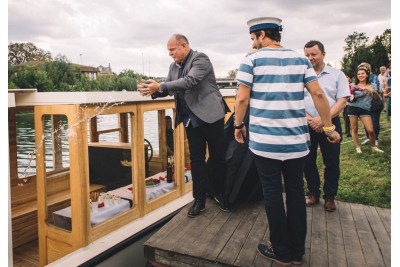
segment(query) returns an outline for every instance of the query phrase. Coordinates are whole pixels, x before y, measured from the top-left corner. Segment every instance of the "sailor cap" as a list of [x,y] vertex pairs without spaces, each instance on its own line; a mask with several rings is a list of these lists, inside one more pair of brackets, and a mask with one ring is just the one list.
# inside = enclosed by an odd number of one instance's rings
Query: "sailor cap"
[[262,17],[258,18],[255,18],[248,21],[247,24],[249,27],[249,29],[250,33],[261,30],[265,29],[269,29],[282,31],[282,25],[280,25],[282,20],[278,18],[272,17]]

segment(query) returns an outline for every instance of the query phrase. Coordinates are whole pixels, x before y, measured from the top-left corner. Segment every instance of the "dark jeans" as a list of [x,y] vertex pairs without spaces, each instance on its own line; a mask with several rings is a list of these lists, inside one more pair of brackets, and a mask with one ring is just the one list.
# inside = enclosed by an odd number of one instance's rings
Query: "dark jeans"
[[[375,135],[376,140],[378,140],[380,129],[380,118],[382,110],[377,110],[375,111],[370,111],[372,121]],[[369,135],[365,129],[366,128],[364,128],[366,135],[367,138],[369,138]]]
[[[330,143],[327,139],[327,136],[323,133],[317,133],[309,127],[311,142],[310,151],[307,157],[304,174],[307,181],[307,186],[310,194],[315,194],[319,199],[320,193],[320,177],[316,161],[317,161],[317,156],[318,146],[319,146],[322,154],[323,162],[325,166],[324,173],[324,187],[323,185],[324,194],[323,199],[332,199],[336,196],[338,189],[338,184],[340,173],[340,143],[334,144]],[[342,136],[342,132],[339,115],[331,120],[336,127],[336,131]]]
[[351,133],[350,121],[347,113],[348,106],[346,106],[343,110],[343,115],[345,128],[345,132],[346,136],[350,137]]
[[[191,124],[186,128],[186,131],[188,139],[191,163],[191,167],[193,182],[193,197],[201,201],[205,201],[207,188],[214,191],[213,193],[223,193],[223,189],[225,174],[225,162],[224,158],[225,154],[224,149],[224,119],[222,119],[210,124],[206,123],[194,129]],[[208,144],[209,157],[206,164],[206,145]]]
[[[290,260],[293,258],[299,258],[303,256],[305,252],[305,240],[307,231],[306,214],[306,209],[304,197],[304,187],[303,174],[305,161],[305,157],[283,161],[261,157],[256,155],[255,162],[262,186],[266,213],[269,222],[270,236],[270,240],[273,246],[275,254],[282,260]],[[285,213],[282,191],[282,175],[283,175],[286,197],[286,206],[287,212]]]

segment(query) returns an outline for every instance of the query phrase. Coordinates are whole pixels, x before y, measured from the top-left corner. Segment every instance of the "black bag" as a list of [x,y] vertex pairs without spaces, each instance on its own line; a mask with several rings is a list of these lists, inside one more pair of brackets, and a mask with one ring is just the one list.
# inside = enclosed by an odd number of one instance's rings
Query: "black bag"
[[382,110],[384,107],[383,102],[379,96],[378,94],[373,94],[372,100],[371,103],[371,107],[370,111],[375,111]]

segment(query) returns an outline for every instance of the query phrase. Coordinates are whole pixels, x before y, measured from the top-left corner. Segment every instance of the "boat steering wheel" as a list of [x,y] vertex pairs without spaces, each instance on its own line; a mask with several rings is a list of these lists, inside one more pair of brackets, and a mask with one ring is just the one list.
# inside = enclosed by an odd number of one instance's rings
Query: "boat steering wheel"
[[146,139],[144,139],[145,144],[147,144],[149,148],[148,152],[149,151],[150,151],[150,155],[148,155],[148,161],[152,161],[151,160],[153,156],[153,148],[150,142]]

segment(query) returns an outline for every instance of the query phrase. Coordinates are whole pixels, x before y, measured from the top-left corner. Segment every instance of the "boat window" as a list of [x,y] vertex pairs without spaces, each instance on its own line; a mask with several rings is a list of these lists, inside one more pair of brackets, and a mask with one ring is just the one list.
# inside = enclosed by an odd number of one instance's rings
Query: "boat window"
[[133,143],[132,137],[133,113],[112,113],[114,114],[98,115],[91,119],[88,129],[88,133],[90,140],[88,147],[89,183],[91,188],[89,197],[90,201],[90,218],[92,227],[111,219],[135,206],[134,200],[133,179],[132,157]]
[[69,166],[70,159],[69,154],[69,137],[75,135],[76,129],[68,125],[68,118],[64,115],[43,115],[43,132],[41,140],[37,145],[38,148],[43,147],[45,155],[40,155],[42,149],[38,149],[37,157],[44,157],[45,173],[45,180],[46,186],[43,188],[38,188],[38,194],[43,194],[39,191],[45,190],[46,197],[47,223],[71,231],[71,208],[68,213],[68,207],[70,207],[71,200],[70,183],[70,172],[66,170],[62,172],[53,172],[56,170],[60,170]]
[[174,151],[175,147],[174,130],[175,132],[173,109],[166,109],[164,110],[156,110],[144,112],[144,132],[145,144],[144,159],[146,171],[145,174],[146,201],[148,202],[158,198],[176,189],[177,187],[175,171],[175,158]]
[[187,190],[191,189],[192,184],[191,165],[189,147],[188,140],[187,138],[186,131],[184,131],[184,157],[185,175],[185,186],[187,189]]

